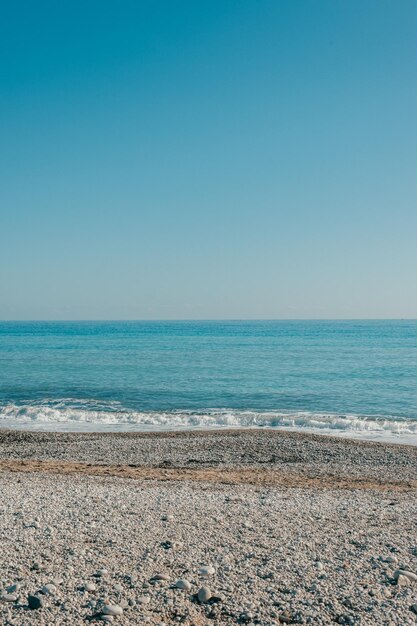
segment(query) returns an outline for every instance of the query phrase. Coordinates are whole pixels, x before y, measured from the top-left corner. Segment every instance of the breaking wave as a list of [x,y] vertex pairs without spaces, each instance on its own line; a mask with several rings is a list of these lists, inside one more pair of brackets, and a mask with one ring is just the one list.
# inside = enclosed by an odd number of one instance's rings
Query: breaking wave
[[404,442],[417,445],[417,419],[407,419],[399,417],[375,416],[295,411],[263,411],[218,409],[196,410],[148,411],[143,412],[125,408],[117,402],[103,403],[93,400],[64,400],[36,401],[21,404],[9,403],[0,406],[0,428],[27,428],[35,430],[90,431],[112,430],[117,431],[145,431],[190,429],[243,428],[272,428],[330,434],[341,436]]

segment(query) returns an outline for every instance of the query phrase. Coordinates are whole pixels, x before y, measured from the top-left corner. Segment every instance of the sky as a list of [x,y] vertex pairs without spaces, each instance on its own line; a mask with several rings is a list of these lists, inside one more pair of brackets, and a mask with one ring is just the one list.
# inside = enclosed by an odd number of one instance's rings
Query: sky
[[116,0],[27,1],[2,3],[0,26],[0,320],[75,319],[417,318],[417,3],[413,0]]

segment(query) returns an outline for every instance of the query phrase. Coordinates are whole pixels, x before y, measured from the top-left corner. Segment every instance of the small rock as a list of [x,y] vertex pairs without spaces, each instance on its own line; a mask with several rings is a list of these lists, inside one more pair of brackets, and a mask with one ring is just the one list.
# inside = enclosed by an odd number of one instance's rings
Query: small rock
[[381,560],[386,563],[397,563],[398,561],[397,557],[393,556],[390,556],[386,557],[381,557]]
[[88,592],[92,592],[96,591],[96,585],[93,583],[87,582],[84,586],[84,590]]
[[49,583],[42,587],[41,592],[45,595],[54,595],[56,592],[56,587],[53,583]]
[[40,609],[44,604],[42,598],[36,595],[29,595],[28,598],[28,604],[30,609],[35,610]]
[[114,586],[114,590],[118,592],[123,592],[123,586],[121,584],[117,583]]
[[202,576],[210,576],[215,574],[215,569],[213,566],[209,565],[210,566],[202,566],[199,570],[199,574]]
[[396,580],[398,586],[408,586],[410,585],[410,581],[409,578],[401,574],[399,575],[398,576]]
[[180,579],[175,583],[174,587],[180,589],[186,590],[188,591],[190,590],[192,586],[190,582],[188,580],[184,579]]
[[417,616],[417,603],[413,604],[410,608],[410,610],[416,614]]
[[103,606],[102,613],[104,615],[114,616],[118,616],[123,614],[123,609],[122,607],[118,605],[113,605],[107,604]]
[[99,577],[99,578],[107,575],[108,574],[108,570],[104,568],[103,568],[99,570],[94,574],[95,577]]
[[166,574],[160,573],[158,573],[153,576],[152,575],[151,581],[167,581],[169,580],[169,576]]
[[140,596],[137,598],[137,602],[140,604],[148,604],[150,601],[150,597],[148,596]]
[[250,622],[253,620],[254,616],[254,614],[250,611],[246,611],[241,615],[241,619],[246,622]]
[[32,566],[32,569],[35,570],[41,570],[42,568],[42,566],[40,562],[34,562]]
[[15,593],[20,590],[21,586],[20,583],[16,583],[12,585],[11,585],[5,589],[5,590],[7,594],[11,594]]
[[1,595],[1,600],[12,603],[13,602],[17,601],[18,597],[18,595],[16,594],[9,593],[2,596]]
[[413,582],[417,582],[417,574],[414,573],[407,570],[406,570],[399,569],[394,572],[394,579],[398,581],[399,577],[401,576],[406,577],[409,581]]
[[135,574],[131,574],[126,577],[127,581],[132,585],[134,585],[138,580],[138,576]]
[[200,603],[205,603],[209,601],[212,596],[212,594],[209,588],[205,586],[204,586],[200,588],[200,589],[197,596]]
[[114,621],[114,617],[110,615],[102,615],[101,618],[102,621],[107,622],[109,623]]

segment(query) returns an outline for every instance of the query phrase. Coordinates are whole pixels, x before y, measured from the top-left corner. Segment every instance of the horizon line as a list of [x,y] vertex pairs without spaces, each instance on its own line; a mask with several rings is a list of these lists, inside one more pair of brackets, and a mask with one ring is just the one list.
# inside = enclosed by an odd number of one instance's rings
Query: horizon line
[[321,318],[305,317],[296,317],[292,318],[130,318],[107,318],[103,319],[91,318],[61,319],[0,319],[0,323],[113,323],[164,322],[176,322],[180,323],[187,322],[273,322],[320,321],[336,322],[339,321],[417,321],[417,317],[341,317],[329,318],[325,317]]

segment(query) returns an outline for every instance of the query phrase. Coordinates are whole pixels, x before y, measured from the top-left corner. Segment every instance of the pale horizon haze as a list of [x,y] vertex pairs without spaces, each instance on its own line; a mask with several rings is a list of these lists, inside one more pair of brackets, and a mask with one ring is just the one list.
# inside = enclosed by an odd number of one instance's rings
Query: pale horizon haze
[[75,2],[3,3],[0,36],[0,320],[299,319],[417,318],[417,35],[417,3],[410,0],[352,0],[344,3],[331,0],[243,0]]

